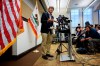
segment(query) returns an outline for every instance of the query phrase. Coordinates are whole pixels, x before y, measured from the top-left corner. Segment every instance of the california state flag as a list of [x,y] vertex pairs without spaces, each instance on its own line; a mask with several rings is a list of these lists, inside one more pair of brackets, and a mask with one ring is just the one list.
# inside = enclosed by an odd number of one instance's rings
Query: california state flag
[[[30,22],[28,22],[32,24],[30,25],[34,34],[34,35],[36,38],[36,45],[40,44],[42,42],[42,38],[40,30],[41,30],[41,28],[40,17],[39,13],[37,0],[36,0],[36,4],[34,9],[29,19]],[[33,27],[33,28],[32,29],[32,27]]]

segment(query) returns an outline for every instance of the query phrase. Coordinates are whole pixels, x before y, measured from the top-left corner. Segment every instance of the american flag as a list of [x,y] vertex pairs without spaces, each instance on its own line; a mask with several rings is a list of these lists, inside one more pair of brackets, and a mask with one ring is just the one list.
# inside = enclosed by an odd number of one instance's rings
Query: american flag
[[1,55],[11,46],[16,42],[16,38],[17,34],[20,29],[22,30],[23,28],[23,23],[21,17],[21,9],[20,5],[21,7],[20,1],[22,0],[0,0],[0,55]]

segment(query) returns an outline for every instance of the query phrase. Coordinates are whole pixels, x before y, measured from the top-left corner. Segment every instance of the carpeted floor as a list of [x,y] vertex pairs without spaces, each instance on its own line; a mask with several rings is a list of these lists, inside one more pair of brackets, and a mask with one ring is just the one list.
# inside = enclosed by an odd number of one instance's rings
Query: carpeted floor
[[[59,55],[56,59],[56,53],[55,52],[59,44],[55,44],[51,45],[51,51],[50,49],[52,55],[53,53],[54,57],[54,58],[49,60],[45,60],[40,57],[37,61],[33,66],[100,66],[100,53],[92,54],[91,55],[85,54],[78,54],[76,51],[76,49],[74,45],[73,44],[72,52],[74,59],[75,57],[75,62],[70,62],[68,61],[64,62],[60,62],[60,60]],[[67,52],[63,53],[65,54],[61,53],[64,55],[67,55],[69,53]],[[62,50],[65,51],[67,50],[62,46]],[[68,44],[65,43],[64,45],[68,48]]]
[[[13,59],[11,58],[9,59],[10,58],[4,59],[1,60],[0,58],[0,66],[33,66],[33,65],[41,55],[41,52],[35,53],[32,51],[27,54],[18,59]],[[36,49],[40,51],[41,51],[41,47],[40,46]]]

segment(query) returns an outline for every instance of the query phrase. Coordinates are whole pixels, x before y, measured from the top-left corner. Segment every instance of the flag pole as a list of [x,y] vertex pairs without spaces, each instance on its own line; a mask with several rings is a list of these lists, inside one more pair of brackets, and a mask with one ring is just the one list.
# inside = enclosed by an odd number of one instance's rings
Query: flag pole
[[[36,20],[38,23],[38,25],[35,25],[36,30],[38,30],[39,23],[37,18],[39,17],[37,15]],[[37,46],[38,35],[38,31],[37,33],[37,37],[35,39],[35,45]],[[40,51],[36,49],[37,50],[32,51],[36,53]],[[36,1],[36,8],[38,8],[37,0]]]

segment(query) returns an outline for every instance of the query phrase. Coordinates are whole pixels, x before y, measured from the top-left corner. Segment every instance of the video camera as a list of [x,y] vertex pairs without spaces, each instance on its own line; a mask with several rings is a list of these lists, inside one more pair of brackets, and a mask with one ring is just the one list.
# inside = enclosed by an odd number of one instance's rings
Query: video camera
[[58,19],[57,17],[58,25],[58,31],[64,33],[68,33],[66,32],[70,33],[70,26],[68,24],[72,21],[68,19],[70,18],[63,16],[65,15],[59,15]]
[[59,15],[59,18],[58,16],[57,21],[60,23],[58,24],[65,25],[69,25],[67,24],[71,22],[72,21],[68,19],[70,18],[63,16],[65,15]]
[[[62,54],[60,57],[61,61],[64,60],[65,62],[65,59],[68,60],[68,61],[72,60],[73,62],[74,58],[72,55],[72,43],[71,30],[71,20],[70,20],[66,17],[63,15],[59,15],[58,19],[57,17],[58,25],[57,30],[58,28],[59,41],[60,43],[56,51],[58,56],[59,55],[61,54],[59,53],[63,53],[62,50],[62,45],[68,52],[68,56],[67,54],[66,58],[65,58],[65,54],[64,57]],[[62,37],[63,39],[62,34],[63,33],[64,34],[65,42],[68,42],[68,46],[66,47],[62,42]],[[64,50],[64,52],[65,52],[65,51]],[[63,58],[64,58],[64,59],[63,60]]]

